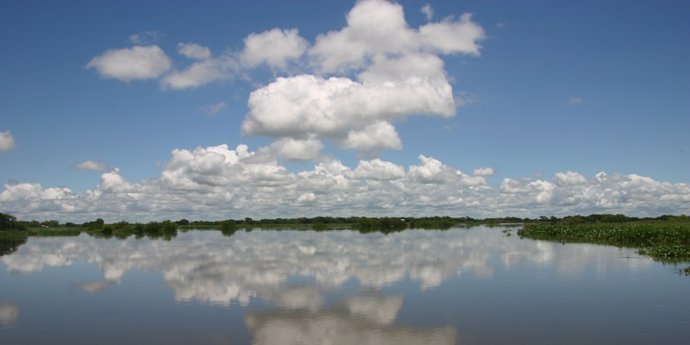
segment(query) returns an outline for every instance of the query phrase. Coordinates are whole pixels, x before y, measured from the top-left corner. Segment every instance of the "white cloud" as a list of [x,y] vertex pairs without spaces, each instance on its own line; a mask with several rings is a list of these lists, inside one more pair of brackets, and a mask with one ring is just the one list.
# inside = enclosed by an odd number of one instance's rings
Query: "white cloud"
[[572,186],[583,185],[587,183],[587,179],[582,175],[578,173],[570,171],[562,172],[556,173],[555,178],[555,183],[560,186]]
[[206,85],[216,81],[225,80],[229,80],[237,76],[241,69],[240,63],[235,57],[228,55],[218,57],[200,61],[192,64],[182,71],[175,71],[165,76],[161,81],[162,88],[169,88],[177,90],[191,89]]
[[348,14],[346,27],[339,31],[334,31],[318,36],[309,53],[317,67],[324,72],[333,72],[363,68],[370,59],[383,56],[412,54],[427,51],[448,54],[464,53],[478,56],[480,47],[477,42],[485,38],[484,30],[471,20],[471,15],[464,14],[456,21],[449,19],[441,22],[426,24],[417,30],[409,27],[404,17],[404,12],[401,5],[379,0],[359,1]]
[[105,171],[107,168],[107,164],[104,163],[104,162],[92,160],[87,160],[79,163],[74,166],[74,168],[80,170],[101,171]]
[[244,64],[250,67],[254,67],[260,64],[265,63],[271,67],[279,69],[284,69],[289,61],[299,59],[304,53],[308,45],[307,41],[299,35],[298,29],[290,29],[284,30],[277,28],[259,33],[253,33],[246,37],[244,41],[244,48],[241,54],[241,58]]
[[[247,35],[242,51],[229,52],[213,58],[210,50],[195,43],[178,43],[179,54],[199,61],[168,73],[171,68],[171,62],[158,46],[138,46],[128,49],[110,50],[90,62],[88,68],[95,68],[103,75],[124,80],[160,77],[161,88],[179,90],[197,88],[214,82],[242,78],[250,81],[249,70],[264,63],[276,72],[303,71],[307,74],[280,77],[251,93],[248,102],[249,111],[242,125],[243,134],[272,136],[279,139],[331,141],[345,148],[371,153],[388,149],[401,149],[402,143],[394,125],[396,121],[409,116],[424,115],[447,117],[453,116],[458,106],[468,103],[467,99],[455,96],[439,54],[479,54],[479,42],[484,39],[484,30],[466,13],[456,19],[448,18],[440,22],[430,22],[418,28],[409,27],[401,5],[383,0],[358,1],[347,15],[346,25],[342,29],[318,35],[312,45],[300,35],[298,29],[272,29]],[[141,63],[143,56],[155,56],[166,63]],[[422,8],[430,18],[433,11],[428,3]],[[339,77],[328,77],[334,73],[346,73]],[[145,68],[158,65],[159,69]]]
[[200,60],[205,60],[211,58],[211,50],[207,47],[194,43],[188,43],[180,42],[177,46],[177,50],[179,54],[191,59]]
[[317,158],[324,145],[319,140],[311,139],[302,140],[289,138],[285,138],[274,142],[272,144],[265,148],[263,152],[275,157],[290,161],[311,161]]
[[494,175],[494,171],[493,168],[489,167],[484,167],[475,169],[474,168],[473,175],[478,176],[490,176]]
[[356,168],[349,176],[356,179],[389,180],[397,180],[405,177],[405,171],[403,167],[387,161],[383,161],[379,159],[375,159],[371,160],[364,160],[359,162]]
[[423,48],[439,52],[445,54],[461,54],[479,55],[480,51],[480,46],[477,42],[485,37],[484,30],[477,24],[472,21],[471,14],[465,13],[456,20],[447,19],[441,22],[434,23],[430,23],[420,27],[419,31]]
[[394,126],[389,123],[384,121],[379,121],[360,130],[353,130],[349,131],[346,138],[340,143],[344,148],[355,149],[368,152],[386,149],[402,149],[402,144],[398,134]]
[[433,8],[432,8],[430,4],[427,3],[422,6],[420,11],[423,13],[428,21],[432,19],[434,14]]
[[[589,178],[572,171],[558,173],[551,179],[505,178],[498,188],[490,186],[485,179],[493,169],[486,167],[476,169],[471,176],[432,157],[420,155],[418,164],[405,167],[378,159],[362,160],[352,168],[333,158],[323,158],[310,169],[294,172],[279,164],[278,160],[306,160],[315,158],[320,143],[316,140],[284,141],[284,146],[268,146],[252,153],[244,144],[231,149],[226,145],[192,149],[176,149],[158,178],[140,181],[128,181],[117,169],[103,173],[99,185],[78,193],[66,188],[47,188],[31,183],[7,184],[0,193],[0,207],[22,219],[57,219],[65,221],[85,221],[100,217],[110,221],[119,221],[125,211],[130,220],[146,220],[190,218],[213,219],[236,217],[290,217],[328,215],[419,215],[430,214],[481,217],[510,216],[528,217],[600,213],[621,213],[636,216],[657,216],[661,214],[685,214],[690,207],[690,184],[657,181],[646,176],[599,173]],[[306,207],[310,203],[318,203],[318,207]]]
[[[242,126],[244,134],[299,138],[313,137],[332,140],[343,147],[367,152],[401,148],[402,144],[393,124],[396,120],[415,115],[426,115],[448,117],[455,114],[456,106],[451,85],[447,79],[443,61],[437,54],[450,54],[463,53],[475,55],[479,53],[478,41],[483,40],[484,34],[480,26],[473,22],[470,15],[462,15],[459,19],[427,24],[417,30],[407,25],[401,5],[380,0],[357,2],[347,16],[347,25],[340,30],[319,35],[307,55],[311,64],[319,73],[356,72],[356,78],[344,77],[325,78],[318,75],[302,75],[282,77],[251,93],[248,103],[249,111]],[[258,35],[250,35],[245,41],[249,48],[250,42],[274,39],[281,42],[298,40],[297,32],[291,32],[293,39],[288,39],[286,32],[275,29]],[[305,44],[293,44],[296,58],[302,54]],[[265,59],[256,57],[247,60],[259,63]],[[273,65],[280,65],[282,54],[275,54],[278,60]]]
[[[345,139],[351,130],[355,132],[363,130],[368,126],[375,125],[382,128],[390,125],[380,125],[381,121],[403,118],[412,114],[428,114],[440,116],[453,115],[454,109],[450,86],[443,83],[435,86],[432,81],[413,78],[396,83],[390,82],[359,83],[346,78],[333,78],[325,79],[309,75],[301,75],[288,78],[280,78],[268,85],[251,93],[248,104],[250,110],[242,125],[243,133],[248,134],[268,135],[280,137],[285,136],[297,138],[312,135],[319,137],[338,139]],[[391,147],[396,148],[400,145],[388,140]],[[366,78],[376,78],[372,72]]]
[[101,76],[126,81],[140,79],[154,79],[159,77],[168,71],[172,65],[171,61],[162,49],[156,45],[151,45],[147,46],[134,46],[130,48],[116,49],[109,49],[89,62],[85,67],[95,69]]
[[0,131],[0,152],[9,151],[15,148],[15,140],[13,136],[9,130],[5,130],[7,131]]
[[227,105],[225,102],[220,102],[213,104],[203,107],[202,110],[206,115],[212,116],[216,115],[224,109]]

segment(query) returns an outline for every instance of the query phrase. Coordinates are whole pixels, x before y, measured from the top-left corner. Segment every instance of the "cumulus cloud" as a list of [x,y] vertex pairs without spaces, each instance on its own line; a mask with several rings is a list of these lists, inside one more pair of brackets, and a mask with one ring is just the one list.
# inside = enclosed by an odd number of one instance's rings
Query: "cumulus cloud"
[[[249,111],[242,126],[244,134],[280,137],[332,139],[343,147],[365,152],[401,148],[402,143],[393,125],[394,121],[413,115],[426,115],[448,117],[455,114],[456,106],[452,88],[445,74],[444,63],[439,54],[479,54],[479,43],[484,37],[483,29],[466,14],[456,20],[450,19],[435,23],[429,23],[417,29],[411,28],[406,22],[402,5],[384,1],[374,0],[357,2],[347,16],[347,23],[344,28],[319,35],[307,52],[307,60],[317,73],[282,77],[251,93],[248,103]],[[246,43],[265,37],[272,37],[280,41],[298,41],[297,32],[287,31],[294,36],[289,40],[286,31],[273,30],[247,39]],[[306,44],[292,44],[296,47],[294,57],[301,56]],[[321,75],[335,74],[347,75],[327,78]],[[276,64],[282,61],[281,54],[277,54]],[[261,57],[248,60],[262,62]]]
[[286,30],[275,28],[270,30],[259,33],[253,33],[247,36],[244,41],[244,48],[240,55],[242,60],[248,67],[254,67],[260,64],[264,63],[273,68],[284,69],[290,60],[299,59],[304,53],[308,46],[308,42],[300,36],[298,29],[288,29]]
[[420,27],[419,31],[423,48],[445,54],[461,54],[479,55],[480,49],[479,40],[484,38],[484,31],[480,26],[473,22],[471,14],[465,13],[456,20],[450,19],[435,23],[430,23]]
[[[240,78],[251,79],[248,73],[259,65],[266,65],[276,72],[299,71],[305,74],[281,76],[252,92],[247,103],[249,111],[242,125],[243,132],[248,135],[264,135],[282,139],[303,140],[307,139],[328,140],[344,148],[370,153],[403,147],[394,122],[409,116],[423,115],[449,117],[454,115],[458,106],[467,102],[454,95],[440,55],[458,54],[479,55],[481,42],[485,35],[483,29],[473,21],[470,14],[462,14],[456,19],[449,17],[439,22],[430,22],[417,28],[408,25],[401,5],[383,0],[358,1],[347,15],[345,27],[318,35],[312,44],[300,35],[298,29],[274,28],[245,36],[243,49],[213,57],[209,49],[194,43],[178,43],[179,54],[198,61],[170,72],[171,62],[158,46],[136,46],[132,48],[109,50],[92,60],[87,67],[96,69],[102,75],[123,80],[159,78],[162,89],[184,90],[196,88],[216,82]],[[423,8],[430,20],[433,11],[427,3]]]
[[309,52],[315,63],[322,71],[333,72],[364,67],[370,59],[382,56],[415,53],[423,50],[447,54],[465,53],[475,55],[479,54],[479,41],[485,37],[483,29],[471,20],[471,15],[463,13],[458,20],[448,19],[442,22],[426,24],[418,29],[410,28],[405,19],[402,5],[381,0],[359,1],[347,15],[347,26],[338,31],[334,31],[318,36],[314,45]]
[[[397,82],[358,82],[345,78],[334,78],[325,79],[311,75],[301,75],[287,78],[279,78],[270,84],[251,93],[248,102],[249,112],[242,125],[242,129],[245,134],[253,134],[296,138],[312,136],[342,140],[353,148],[400,148],[400,141],[395,130],[386,120],[394,120],[414,114],[426,114],[449,116],[455,112],[450,86],[444,83],[434,84],[434,80],[424,80],[412,78]],[[385,142],[371,143],[364,143],[360,140],[378,129],[386,132]],[[364,78],[375,79],[377,75],[373,72]]]
[[[104,172],[98,185],[81,192],[75,192],[67,188],[47,188],[35,183],[6,184],[0,192],[0,207],[22,219],[56,219],[64,221],[87,221],[99,217],[112,221],[119,221],[125,211],[132,220],[146,220],[190,218],[226,219],[232,217],[289,217],[329,215],[419,215],[430,214],[481,217],[506,216],[530,217],[598,213],[620,213],[638,216],[657,216],[661,214],[685,214],[690,207],[690,184],[659,181],[635,174],[615,174],[601,173],[588,177],[575,172],[559,172],[550,179],[538,178],[506,178],[496,187],[489,185],[486,179],[493,168],[481,167],[468,174],[431,156],[419,155],[419,162],[406,167],[379,159],[362,160],[350,167],[331,157],[320,157],[321,143],[313,139],[289,139],[252,151],[244,144],[233,148],[223,145],[190,149],[175,149],[159,177],[141,181],[128,181],[118,169]],[[312,160],[318,160],[311,168],[293,172],[279,162]]]
[[94,160],[85,160],[75,165],[74,168],[78,170],[100,171],[104,171],[107,169],[107,165],[103,162]]
[[390,180],[401,179],[405,177],[405,171],[403,167],[387,161],[383,161],[379,159],[375,159],[367,161],[365,160],[359,162],[356,168],[349,176],[356,179]]
[[130,48],[116,49],[110,49],[93,59],[85,66],[89,69],[94,69],[103,77],[116,79],[125,81],[141,79],[154,79],[159,77],[168,71],[172,67],[172,62],[161,48],[157,45],[139,46],[138,45]]
[[289,161],[311,161],[317,158],[324,145],[319,140],[313,139],[309,139],[301,140],[289,138],[285,138],[274,142],[267,147],[263,149],[263,153]]
[[9,130],[5,130],[7,131],[0,131],[0,152],[9,151],[15,148],[15,140],[13,136]]
[[195,43],[188,43],[180,42],[177,46],[177,50],[179,54],[191,59],[200,60],[205,60],[211,58],[211,52],[209,48]]
[[347,137],[343,140],[341,145],[346,148],[356,149],[362,151],[376,151],[386,149],[402,149],[402,144],[398,134],[394,126],[384,120],[367,126],[360,130],[352,130],[348,132]]

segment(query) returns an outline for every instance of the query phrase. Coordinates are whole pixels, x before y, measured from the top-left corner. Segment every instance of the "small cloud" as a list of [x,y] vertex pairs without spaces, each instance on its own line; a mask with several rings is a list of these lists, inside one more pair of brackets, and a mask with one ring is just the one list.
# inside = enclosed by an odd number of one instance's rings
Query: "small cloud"
[[431,20],[433,17],[434,13],[433,9],[430,4],[427,3],[421,7],[421,11],[425,16],[427,20]]
[[95,57],[86,65],[86,69],[95,69],[102,77],[118,79],[124,81],[150,79],[157,78],[172,68],[172,62],[165,53],[159,46],[155,45],[143,46],[137,45],[130,48],[116,49],[110,49]]
[[583,98],[579,97],[572,97],[566,101],[567,105],[571,106],[575,106],[580,105],[585,103],[585,101]]
[[453,124],[448,124],[443,126],[442,129],[448,131],[457,129],[459,127],[457,123],[451,123]]
[[0,152],[9,151],[15,148],[15,140],[13,136],[9,130],[5,131],[0,131]]
[[505,22],[497,22],[496,25],[497,28],[503,28],[507,26],[507,23]]
[[191,59],[200,60],[206,60],[212,57],[211,50],[207,47],[194,43],[186,43],[182,42],[178,44],[177,48],[179,54]]
[[491,176],[495,173],[493,168],[489,167],[482,167],[480,168],[474,169],[473,174],[473,175],[478,176],[486,177],[487,176]]
[[219,102],[211,105],[205,106],[200,110],[204,113],[210,116],[214,116],[216,115],[224,109],[227,105],[225,102]]
[[146,45],[156,43],[162,39],[163,35],[157,32],[153,31],[143,31],[145,32],[136,33],[129,36],[129,39],[131,43],[139,45]]
[[75,165],[74,168],[78,170],[93,171],[103,171],[107,170],[107,166],[104,162],[92,160],[86,160]]
[[475,103],[479,101],[479,97],[476,93],[461,91],[457,91],[454,97],[455,107],[459,108]]

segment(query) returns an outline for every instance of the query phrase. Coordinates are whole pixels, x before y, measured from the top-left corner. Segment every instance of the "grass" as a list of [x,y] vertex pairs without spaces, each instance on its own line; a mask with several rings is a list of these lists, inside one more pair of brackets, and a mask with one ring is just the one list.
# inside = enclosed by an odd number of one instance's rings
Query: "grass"
[[593,243],[611,245],[622,247],[629,247],[640,248],[640,253],[661,261],[690,261],[690,222],[684,221],[637,221],[639,222],[570,224],[562,223],[527,223],[518,233],[522,237],[563,242]]

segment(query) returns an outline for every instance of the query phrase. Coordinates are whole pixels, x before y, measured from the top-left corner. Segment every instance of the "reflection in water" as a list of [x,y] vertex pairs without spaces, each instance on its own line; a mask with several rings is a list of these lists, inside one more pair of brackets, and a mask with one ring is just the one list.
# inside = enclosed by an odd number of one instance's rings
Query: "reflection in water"
[[438,345],[455,344],[456,331],[450,327],[427,329],[415,329],[390,324],[395,318],[402,303],[402,297],[387,297],[362,296],[349,299],[341,305],[318,311],[300,309],[294,310],[275,310],[267,312],[250,313],[246,319],[247,326],[252,334],[254,345],[303,344],[358,344],[362,345],[375,344],[415,344]]
[[96,293],[101,292],[105,290],[112,285],[112,283],[107,281],[104,281],[100,282],[93,282],[80,284],[79,287],[82,291],[89,293]]
[[[334,289],[351,279],[356,279],[363,288],[379,289],[407,279],[416,283],[423,290],[435,287],[450,277],[469,273],[488,280],[494,275],[497,258],[506,270],[517,264],[553,265],[564,274],[576,274],[586,266],[606,267],[615,263],[609,248],[596,246],[564,246],[554,243],[517,239],[513,237],[497,236],[494,230],[477,230],[423,231],[408,231],[386,235],[339,231],[321,233],[288,231],[271,231],[239,232],[228,238],[215,231],[183,233],[174,241],[160,241],[144,239],[111,240],[97,239],[84,235],[74,238],[33,238],[14,253],[0,258],[8,270],[18,272],[38,272],[45,267],[68,266],[80,260],[99,265],[103,273],[104,282],[82,284],[81,289],[88,292],[97,292],[120,280],[131,269],[161,272],[168,285],[172,288],[178,301],[196,301],[225,305],[236,302],[246,306],[252,297],[257,297],[281,307],[317,310],[322,304],[320,294],[323,289]],[[286,283],[290,277],[304,277],[316,283],[305,286],[291,286]],[[632,269],[637,265],[650,265],[652,260],[639,259],[620,262]]]
[[[239,232],[229,238],[216,231],[195,231],[183,233],[171,241],[131,238],[124,240],[101,239],[84,236],[65,238],[33,238],[10,254],[0,257],[0,300],[19,301],[28,312],[16,328],[19,308],[11,303],[0,303],[0,327],[14,327],[1,335],[18,344],[38,331],[46,342],[74,343],[88,334],[100,344],[140,343],[143,334],[161,337],[160,344],[232,344],[236,343],[271,344],[408,344],[501,343],[582,343],[586,336],[622,343],[644,343],[659,337],[661,343],[673,343],[688,323],[686,304],[667,302],[687,291],[675,285],[675,295],[660,291],[648,274],[661,266],[631,250],[592,245],[570,245],[521,239],[503,234],[500,229],[473,228],[444,231],[413,230],[390,234],[360,234],[356,232],[265,231]],[[657,315],[659,301],[666,301],[665,312],[679,322],[655,323],[648,317]],[[195,322],[199,334],[170,328],[169,323]],[[70,267],[74,270],[46,270],[43,281],[13,273],[30,273],[58,267]],[[54,333],[46,333],[47,325],[63,322],[65,310],[75,315]],[[201,302],[177,304],[159,290],[158,278],[174,293],[175,302]],[[50,303],[26,304],[34,299],[31,293],[45,294]],[[107,316],[91,323],[95,310],[107,310]],[[123,299],[141,301],[141,305],[121,306]],[[606,326],[611,320],[621,320],[615,329]],[[93,277],[93,266],[100,268],[100,277]],[[625,338],[629,329],[642,330]],[[146,290],[150,283],[153,276],[156,288]],[[59,281],[74,289],[60,289]],[[88,331],[80,325],[89,320]],[[567,326],[582,323],[580,329]],[[77,287],[85,293],[73,293]]]
[[22,238],[20,239],[11,239],[13,240],[8,239],[0,240],[0,256],[10,254],[16,251],[18,247],[25,243],[26,243],[27,239],[26,238]]
[[9,303],[0,301],[0,327],[13,327],[18,319],[19,313],[19,309],[16,305]]

